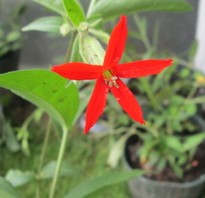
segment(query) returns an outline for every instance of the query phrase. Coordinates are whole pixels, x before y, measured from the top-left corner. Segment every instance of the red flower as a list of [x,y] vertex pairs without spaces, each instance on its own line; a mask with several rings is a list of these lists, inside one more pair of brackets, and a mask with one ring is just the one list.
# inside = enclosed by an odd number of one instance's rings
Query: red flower
[[52,71],[57,73],[62,76],[71,80],[87,80],[96,79],[96,84],[92,95],[86,110],[86,121],[84,133],[87,133],[94,124],[95,124],[99,117],[101,115],[106,104],[106,100],[109,90],[110,90],[121,106],[128,115],[134,120],[142,124],[144,124],[143,114],[140,106],[135,97],[128,88],[119,77],[126,78],[134,78],[157,74],[170,65],[171,65],[172,61],[171,59],[163,60],[144,60],[121,64],[118,63],[122,55],[125,45],[127,34],[127,26],[126,17],[122,16],[120,20],[112,32],[110,38],[105,56],[103,65],[94,65],[82,63],[75,62],[71,63],[66,63],[52,68]]

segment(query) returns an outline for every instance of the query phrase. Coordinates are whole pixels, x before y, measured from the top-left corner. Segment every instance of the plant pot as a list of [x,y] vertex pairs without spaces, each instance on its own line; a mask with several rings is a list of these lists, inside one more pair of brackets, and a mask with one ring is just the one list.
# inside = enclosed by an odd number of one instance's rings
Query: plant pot
[[[159,181],[143,176],[137,178],[129,181],[128,184],[129,189],[131,194],[133,198],[187,198],[201,198],[202,194],[205,189],[205,174],[200,175],[197,179],[191,181],[181,182],[163,181]],[[133,169],[131,161],[132,159],[130,156],[130,151],[129,149],[130,145],[135,145],[136,142],[139,141],[138,137],[135,135],[131,135],[128,139],[125,145],[124,158],[124,164],[125,168],[129,170]],[[196,122],[198,126],[204,130],[205,128],[205,124],[202,119],[198,119],[198,117],[192,119]]]
[[[0,74],[12,71],[17,70],[19,62],[20,52],[20,50],[16,50],[18,51],[11,51],[4,55],[5,56],[0,57]],[[9,103],[13,94],[11,94],[11,92],[5,89],[1,88],[0,89],[0,104],[3,104],[3,107],[5,103]]]
[[136,179],[129,181],[128,184],[131,194],[133,198],[184,198],[200,198],[204,189],[205,185],[205,174],[198,179],[194,181],[181,183],[173,182],[165,182],[155,181],[144,177],[140,177]]

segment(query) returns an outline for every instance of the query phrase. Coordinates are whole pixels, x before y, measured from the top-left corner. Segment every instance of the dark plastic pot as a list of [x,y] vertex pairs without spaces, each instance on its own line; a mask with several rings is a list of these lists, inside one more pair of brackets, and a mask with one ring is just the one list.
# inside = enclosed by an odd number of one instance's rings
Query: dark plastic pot
[[5,73],[11,71],[17,70],[19,62],[20,52],[20,50],[16,50],[18,51],[13,51],[9,52],[5,55],[1,57],[0,58],[0,73]]
[[[5,56],[0,57],[0,74],[8,72],[17,70],[18,68],[20,54],[20,50],[16,50],[18,51],[11,51],[4,55]],[[3,97],[7,98],[10,97],[11,93],[7,90],[0,88],[0,104],[2,100],[5,100],[3,99],[1,98]]]
[[[205,190],[205,175],[201,175],[199,178],[193,181],[185,182],[181,183],[177,182],[161,181],[152,180],[146,177],[142,176],[135,179],[129,181],[128,184],[129,189],[131,194],[133,198],[201,198],[202,194]],[[127,141],[125,147],[125,151],[124,164],[125,168],[129,170],[133,169],[130,164],[130,160],[128,148],[128,145],[135,143],[138,139],[136,135],[132,135]],[[193,120],[199,127],[203,129],[203,132],[205,129],[205,122],[199,117],[194,117]]]

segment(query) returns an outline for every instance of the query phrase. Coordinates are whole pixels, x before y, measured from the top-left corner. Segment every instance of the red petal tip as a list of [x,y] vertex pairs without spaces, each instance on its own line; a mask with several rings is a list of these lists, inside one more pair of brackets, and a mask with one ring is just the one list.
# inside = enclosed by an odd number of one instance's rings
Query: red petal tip
[[49,70],[54,71],[55,71],[55,68],[53,67]]
[[171,63],[172,65],[174,60],[173,59],[169,59],[168,58],[167,63],[171,65]]
[[85,129],[84,128],[83,134],[86,135],[88,134],[89,130]]
[[124,15],[123,15],[119,18],[122,20],[126,20],[128,18]]
[[142,125],[145,125],[146,124],[145,120],[141,120],[139,123]]

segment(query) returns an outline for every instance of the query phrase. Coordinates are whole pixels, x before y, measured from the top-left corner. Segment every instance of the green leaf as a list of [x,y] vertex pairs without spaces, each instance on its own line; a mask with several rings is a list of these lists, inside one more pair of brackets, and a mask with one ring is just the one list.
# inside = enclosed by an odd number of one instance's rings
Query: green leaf
[[3,177],[0,177],[0,197],[3,198],[21,198],[21,197],[15,190],[11,185],[10,183],[6,181]]
[[128,2],[127,0],[109,1],[111,0],[99,0],[94,6],[92,10],[91,11],[91,16],[94,15],[99,14],[105,19],[106,19],[117,16],[119,17],[120,15],[145,11],[190,11],[191,7],[189,3],[188,3],[184,0],[133,0]]
[[19,142],[17,141],[16,136],[14,130],[9,122],[5,120],[4,125],[4,132],[6,136],[6,144],[8,149],[13,152],[17,152],[20,148]]
[[73,197],[79,198],[84,197],[104,187],[116,184],[122,182],[141,176],[144,172],[141,170],[136,170],[132,171],[128,171],[109,173],[102,176],[96,177],[98,178],[91,179],[79,185],[67,194],[64,198],[75,198]]
[[127,139],[129,135],[127,135],[130,133],[128,133],[124,135],[121,138],[113,144],[108,157],[107,161],[107,165],[112,168],[116,168],[119,162],[122,157],[124,149],[125,142]]
[[52,0],[32,0],[35,2],[51,10],[52,11],[53,11],[63,16],[65,15],[65,14],[62,3],[60,1]]
[[90,36],[86,34],[82,34],[80,38],[79,46],[80,48],[80,53],[84,61],[84,62],[92,64],[96,64],[101,65],[103,64],[103,60],[105,53],[105,52],[98,40],[93,37]]
[[178,152],[182,153],[184,152],[183,145],[180,140],[179,137],[172,136],[168,136],[164,138],[166,145],[170,148]]
[[110,37],[109,34],[108,34],[105,32],[101,30],[94,29],[90,28],[89,31],[89,32],[98,38],[106,44],[108,43]]
[[200,132],[199,134],[191,135],[185,138],[184,143],[184,149],[187,150],[193,149],[195,148],[201,143],[205,140],[205,132]]
[[[40,175],[40,179],[46,179],[53,178],[54,174],[54,173],[53,169],[54,171],[56,167],[56,163],[57,162],[53,161],[51,162],[50,162],[46,165],[45,165],[41,171],[39,177]],[[61,167],[61,169],[59,175],[59,176],[63,177],[61,176],[75,176],[80,174],[80,171],[71,167],[70,168],[67,164],[63,163]]]
[[14,42],[19,39],[21,38],[21,33],[18,31],[13,31],[11,32],[7,35],[6,40],[8,42]]
[[36,20],[26,26],[22,28],[22,31],[29,31],[33,30],[38,31],[49,32],[60,33],[60,27],[63,25],[64,21],[61,17],[49,16],[51,17],[43,17]]
[[34,172],[29,171],[23,172],[19,170],[9,170],[6,175],[5,177],[7,181],[8,181],[15,187],[23,185],[31,181],[35,180],[35,176]]
[[85,21],[85,16],[83,11],[81,7],[76,0],[62,0],[63,2],[64,7],[70,20],[73,24],[74,26],[78,27],[81,22]]
[[35,70],[26,70],[11,72],[4,74],[0,74],[0,87],[2,87],[10,90],[16,94],[22,97],[36,105],[41,108],[52,116],[61,126],[66,127],[70,127],[72,124],[78,110],[79,100],[78,95],[78,91],[75,85],[71,82],[66,86],[68,81],[54,73],[46,70],[37,69]]

